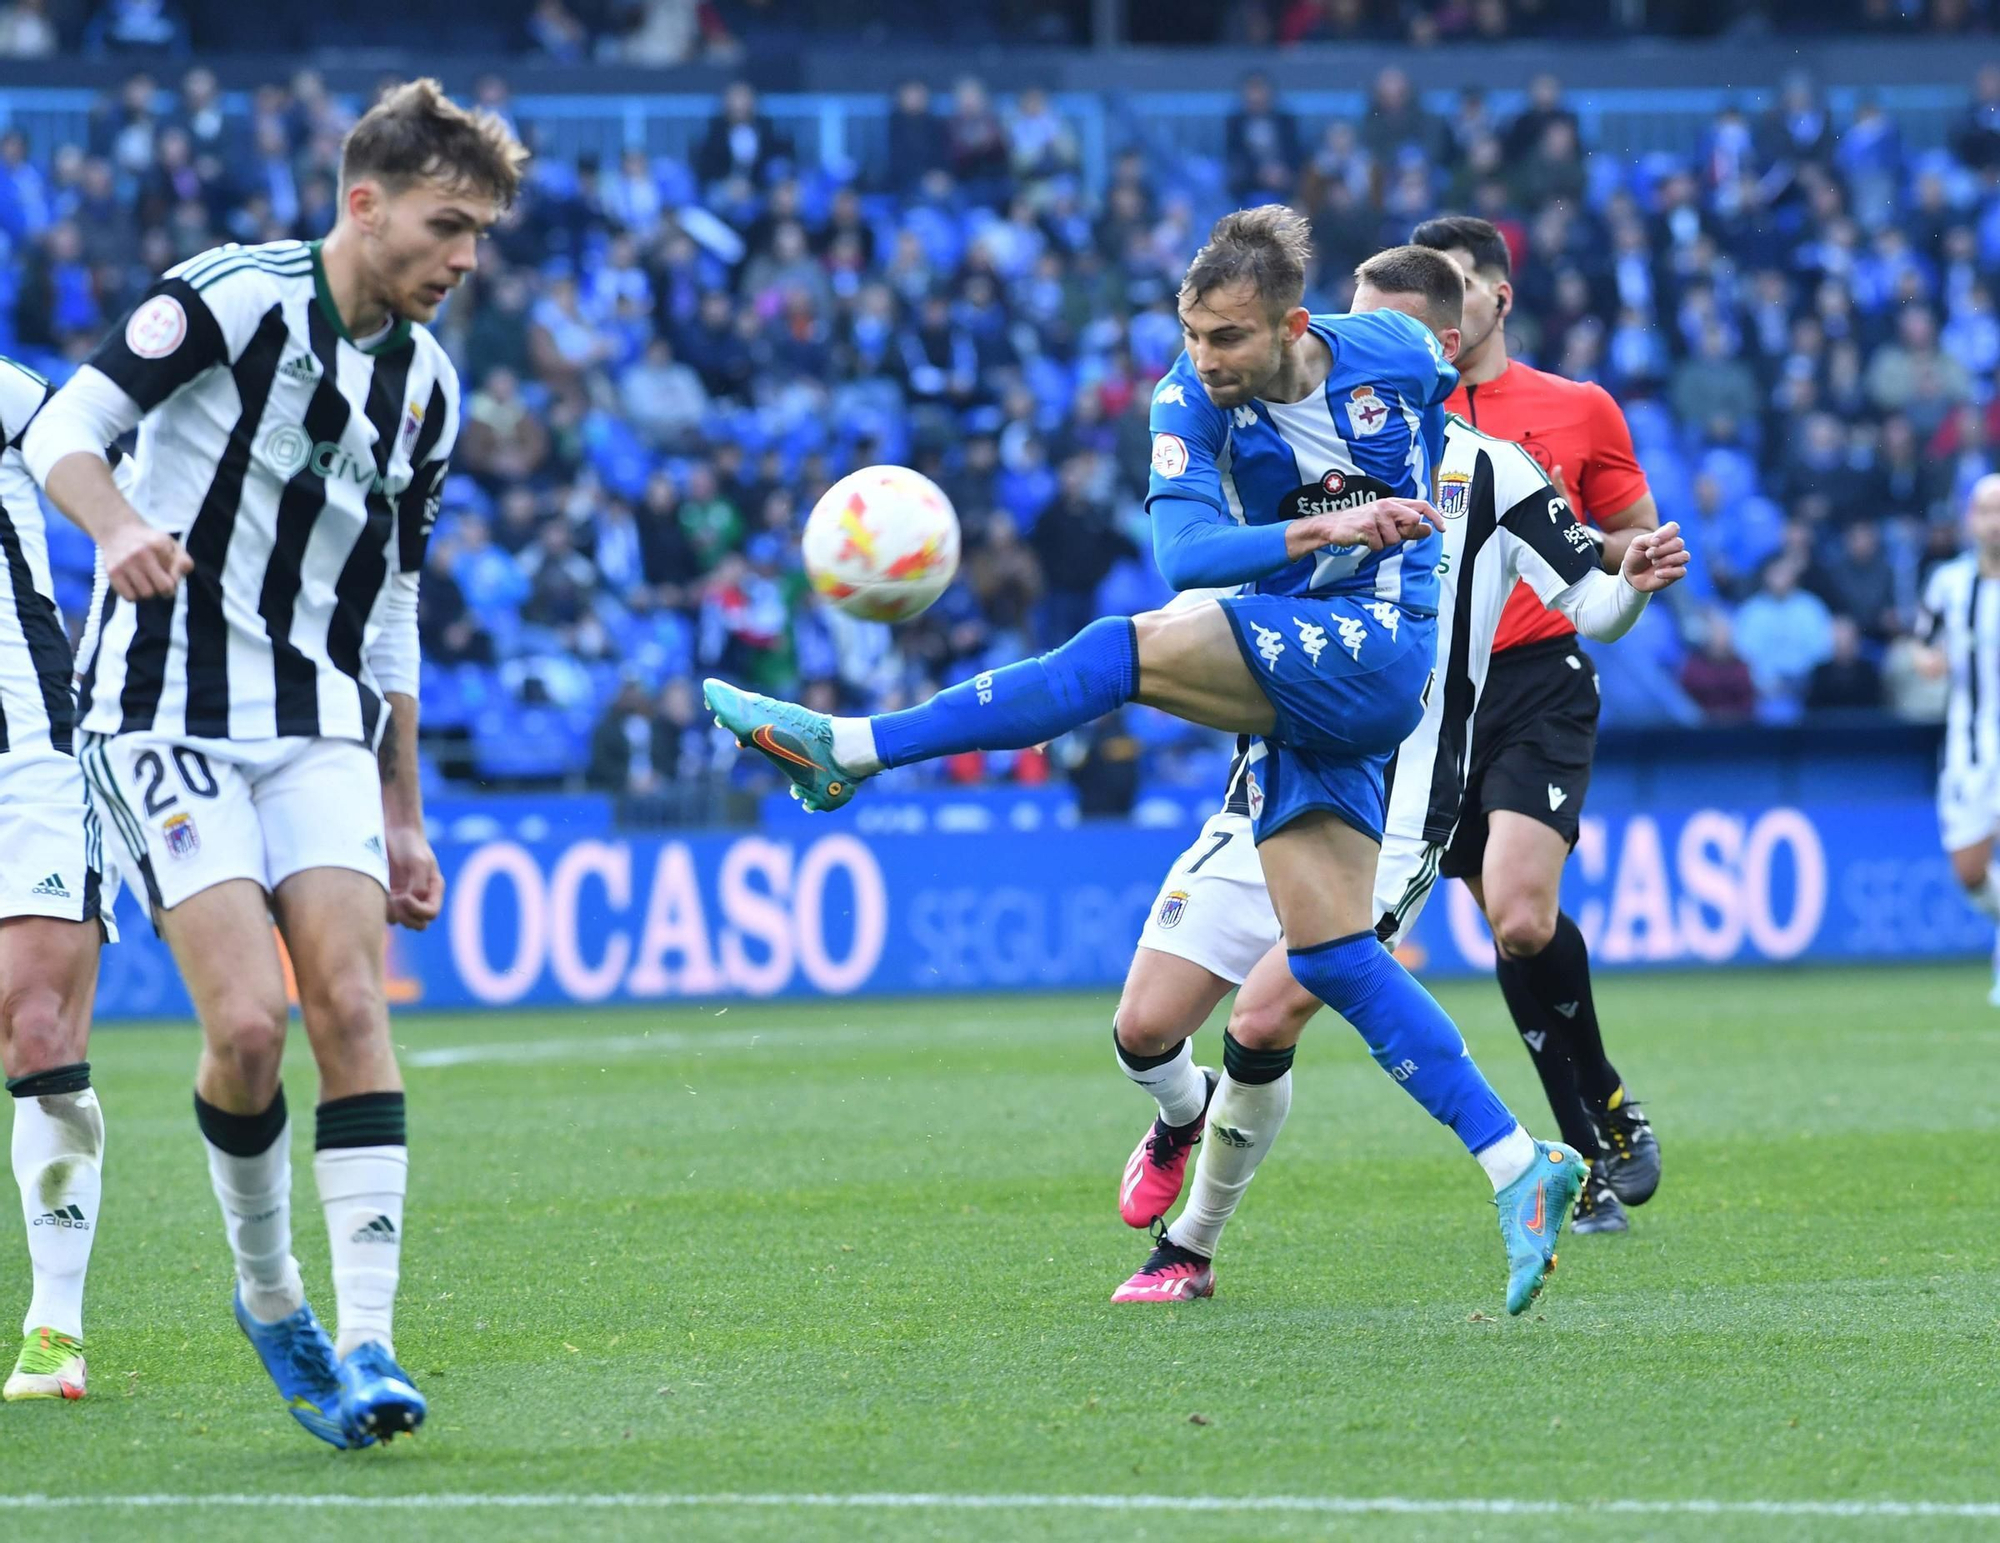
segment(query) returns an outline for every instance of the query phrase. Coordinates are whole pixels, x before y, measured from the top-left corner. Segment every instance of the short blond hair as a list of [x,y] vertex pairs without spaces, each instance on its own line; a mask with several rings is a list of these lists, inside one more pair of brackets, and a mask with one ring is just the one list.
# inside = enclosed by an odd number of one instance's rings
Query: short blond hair
[[389,89],[354,126],[343,143],[340,176],[342,192],[362,179],[374,179],[394,193],[421,179],[433,179],[488,196],[504,209],[516,199],[529,153],[501,117],[485,109],[468,110],[449,99],[436,79],[425,77]]
[[1270,204],[1226,214],[1213,225],[1209,239],[1192,260],[1179,292],[1183,301],[1197,301],[1208,292],[1248,281],[1275,319],[1302,304],[1306,273],[1314,260],[1308,220],[1286,205]]

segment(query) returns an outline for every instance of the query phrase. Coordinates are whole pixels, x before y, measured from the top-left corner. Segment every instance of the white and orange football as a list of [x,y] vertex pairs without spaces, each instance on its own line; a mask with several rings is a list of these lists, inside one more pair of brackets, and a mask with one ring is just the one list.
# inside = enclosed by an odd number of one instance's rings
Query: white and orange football
[[814,589],[843,611],[868,620],[895,622],[911,619],[932,604],[951,583],[960,562],[960,531],[955,511],[943,491],[919,472],[893,464],[859,469],[834,484],[816,504],[806,522],[802,543],[803,564]]

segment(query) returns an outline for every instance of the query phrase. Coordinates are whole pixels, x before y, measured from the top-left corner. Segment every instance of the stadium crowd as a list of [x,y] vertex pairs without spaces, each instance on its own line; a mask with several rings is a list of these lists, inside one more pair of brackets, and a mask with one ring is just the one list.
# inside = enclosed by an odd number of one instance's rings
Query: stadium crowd
[[[689,679],[716,672],[830,708],[889,705],[1162,597],[1142,511],[1150,389],[1179,349],[1174,287],[1213,215],[1238,203],[1293,200],[1312,217],[1320,261],[1309,303],[1340,310],[1353,264],[1441,209],[1480,213],[1501,225],[1515,257],[1514,357],[1609,387],[1624,407],[1663,514],[1688,526],[1696,576],[1602,660],[1610,723],[1786,722],[1820,709],[1937,710],[1905,655],[1922,574],[1959,545],[1958,510],[1973,478],[2000,465],[2000,66],[1982,69],[1946,148],[1912,153],[1879,106],[1836,115],[1799,79],[1765,115],[1723,110],[1690,156],[1624,163],[1593,154],[1557,79],[1536,81],[1526,110],[1502,120],[1476,92],[1434,113],[1395,69],[1375,80],[1366,113],[1311,138],[1264,81],[1245,81],[1221,162],[1126,151],[1090,186],[1076,129],[1039,91],[997,101],[976,80],[897,91],[880,154],[847,181],[804,163],[746,84],[731,87],[688,164],[629,154],[612,163],[539,156],[528,190],[437,327],[465,382],[464,431],[424,581],[425,715],[438,744],[488,780],[580,778],[623,790],[662,786],[714,756]],[[338,142],[353,110],[308,74],[255,91],[247,116],[225,112],[213,75],[197,67],[170,91],[141,75],[102,103],[86,141],[38,158],[19,131],[0,134],[0,350],[55,375],[73,367],[161,269],[217,243],[318,235],[331,224]],[[819,606],[801,581],[795,536],[817,493],[847,468],[907,460],[946,487],[966,529],[962,579],[929,614],[892,633]],[[1072,759],[1123,766],[1136,735],[1155,770],[1206,763],[1208,740],[1138,712]],[[82,615],[90,547],[58,518],[50,535],[66,615]],[[1032,755],[947,767],[946,776],[1043,775]],[[480,99],[511,115],[507,86],[489,78]]]

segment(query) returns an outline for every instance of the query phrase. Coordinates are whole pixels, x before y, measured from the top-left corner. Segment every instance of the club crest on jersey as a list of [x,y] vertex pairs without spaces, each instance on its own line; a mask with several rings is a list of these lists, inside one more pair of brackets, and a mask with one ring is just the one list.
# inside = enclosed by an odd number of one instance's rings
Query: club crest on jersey
[[200,840],[192,817],[184,812],[170,816],[163,824],[162,830],[166,846],[170,855],[177,859],[184,860],[196,856],[200,849]]
[[1246,800],[1250,815],[1253,821],[1261,817],[1261,813],[1264,806],[1264,793],[1254,770],[1246,770],[1245,777]]
[[1154,470],[1163,477],[1171,479],[1179,477],[1186,470],[1187,456],[1185,443],[1177,436],[1169,433],[1160,433],[1155,436],[1151,463]]
[[1280,502],[1279,518],[1289,520],[1356,508],[1394,494],[1394,490],[1385,481],[1357,472],[1334,469],[1326,472],[1318,482],[1304,485],[1287,494]]
[[1365,384],[1354,388],[1344,407],[1356,437],[1369,437],[1379,432],[1388,421],[1390,408],[1377,394],[1374,386]]
[[1446,519],[1463,518],[1469,506],[1470,475],[1462,472],[1441,472],[1439,478],[1438,509]]
[[420,430],[424,419],[424,409],[413,400],[408,404],[401,428],[401,448],[405,454],[409,453]]
[[1186,891],[1175,890],[1168,893],[1162,898],[1157,915],[1157,925],[1163,929],[1169,929],[1178,925],[1184,914],[1189,897]]

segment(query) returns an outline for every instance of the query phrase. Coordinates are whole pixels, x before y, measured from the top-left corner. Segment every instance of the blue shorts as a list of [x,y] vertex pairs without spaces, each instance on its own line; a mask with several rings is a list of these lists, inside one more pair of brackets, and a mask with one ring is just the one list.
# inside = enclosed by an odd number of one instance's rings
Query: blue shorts
[[1436,652],[1436,619],[1361,597],[1316,598],[1245,594],[1220,600],[1246,663],[1273,705],[1276,723],[1253,767],[1250,797],[1256,836],[1260,842],[1309,810],[1326,810],[1379,841],[1385,814],[1384,774],[1388,761],[1422,719]]

